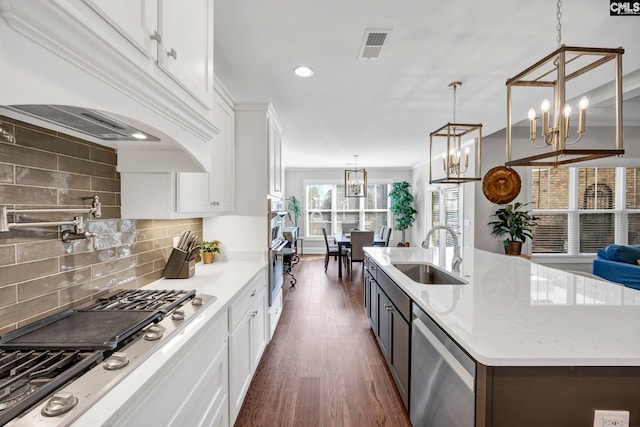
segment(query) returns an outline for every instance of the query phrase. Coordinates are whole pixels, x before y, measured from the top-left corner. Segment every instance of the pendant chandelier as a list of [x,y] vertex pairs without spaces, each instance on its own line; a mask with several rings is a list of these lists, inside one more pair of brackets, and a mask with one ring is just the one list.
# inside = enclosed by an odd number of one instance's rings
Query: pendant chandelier
[[[430,151],[429,156],[430,162],[429,183],[452,183],[459,184],[481,180],[481,163],[482,124],[472,124],[456,123],[456,96],[457,88],[463,84],[458,81],[450,83],[448,87],[453,89],[453,122],[445,125],[430,134]],[[440,169],[435,164],[434,157],[442,149],[441,154],[444,177],[434,179],[434,169]],[[469,164],[471,147],[474,143],[478,143],[475,152],[475,170],[469,170]],[[463,145],[466,145],[463,156]],[[437,144],[438,148],[433,147]]]
[[344,179],[345,193],[345,197],[366,197],[367,187],[367,173],[365,169],[358,169],[357,162],[358,155],[354,155],[355,160],[354,163],[354,169],[349,169],[345,170]]
[[[557,1],[557,37],[558,49],[507,81],[507,117],[506,166],[525,166],[552,167],[605,157],[624,155],[622,139],[622,66],[621,59],[625,49],[619,48],[568,47],[561,43],[561,0]],[[586,122],[589,100],[583,95],[573,108],[567,101],[567,83],[573,79],[581,76],[615,59],[615,128],[615,147],[605,148],[597,148],[583,147],[579,149],[566,147],[579,143],[586,131]],[[528,110],[529,132],[529,140],[534,148],[546,150],[542,153],[518,159],[512,159],[512,91],[513,87],[525,87],[541,89],[547,91],[553,90],[552,103],[547,98],[541,101],[540,113],[542,125],[539,136],[537,126],[538,113],[532,108]],[[571,137],[571,114],[577,105],[578,124],[575,128],[576,135]],[[605,138],[597,142],[603,146],[609,140]]]

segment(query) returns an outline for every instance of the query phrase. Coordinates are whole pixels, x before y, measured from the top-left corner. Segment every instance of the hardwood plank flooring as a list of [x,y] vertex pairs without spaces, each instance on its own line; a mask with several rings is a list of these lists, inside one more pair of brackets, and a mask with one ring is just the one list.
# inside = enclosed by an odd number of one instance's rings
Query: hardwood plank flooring
[[326,275],[323,266],[324,256],[304,256],[293,269],[298,281],[295,288],[290,287],[287,278],[283,289],[284,307],[278,327],[260,362],[236,422],[235,427],[255,426],[330,427],[411,426],[409,419],[364,313],[362,265],[355,265],[353,282],[345,273],[342,282],[337,277],[337,263],[331,258]]

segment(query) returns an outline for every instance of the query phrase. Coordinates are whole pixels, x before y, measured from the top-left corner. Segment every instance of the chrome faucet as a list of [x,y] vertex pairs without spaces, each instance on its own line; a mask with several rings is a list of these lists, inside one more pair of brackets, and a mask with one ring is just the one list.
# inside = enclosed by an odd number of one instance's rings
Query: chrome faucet
[[450,232],[453,238],[454,248],[454,254],[452,262],[452,271],[460,274],[460,266],[463,260],[460,254],[460,250],[458,238],[456,233],[451,227],[444,225],[436,225],[429,230],[424,241],[423,240],[422,247],[428,250],[430,243],[430,238],[434,231],[439,230],[446,230]]

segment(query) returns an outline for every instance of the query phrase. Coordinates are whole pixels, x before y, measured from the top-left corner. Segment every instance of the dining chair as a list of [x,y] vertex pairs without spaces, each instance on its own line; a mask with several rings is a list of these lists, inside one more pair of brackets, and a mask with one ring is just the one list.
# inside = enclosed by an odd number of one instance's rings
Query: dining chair
[[373,246],[374,238],[374,231],[352,231],[351,234],[351,248],[347,251],[349,262],[350,278],[352,281],[353,262],[364,262],[364,253],[363,248],[369,246]]
[[326,229],[325,227],[322,227],[322,230],[326,247],[326,252],[325,256],[324,265],[325,273],[326,273],[330,256],[334,256],[334,259],[338,259],[337,258],[339,254],[339,249],[338,245],[332,244],[330,245],[328,241]]
[[384,241],[384,246],[387,247],[389,246],[390,237],[392,230],[392,228],[388,226],[386,226],[384,232],[384,234],[382,238]]
[[384,234],[386,227],[385,225],[381,225],[379,229],[378,236],[380,239],[384,239]]

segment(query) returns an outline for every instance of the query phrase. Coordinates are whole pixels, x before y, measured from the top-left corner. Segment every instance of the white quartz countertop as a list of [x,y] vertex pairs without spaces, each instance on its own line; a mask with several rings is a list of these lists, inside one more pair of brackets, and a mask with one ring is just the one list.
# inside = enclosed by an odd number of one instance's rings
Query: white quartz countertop
[[428,262],[451,272],[451,253],[433,248],[366,248],[365,250],[389,277],[395,282],[446,332],[477,361],[488,366],[640,366],[640,292],[623,286],[535,264],[524,258],[507,256],[476,249],[464,249],[460,277],[469,283],[462,285],[424,285],[411,280],[395,267],[393,263]]

